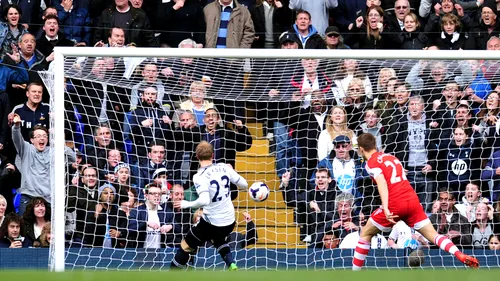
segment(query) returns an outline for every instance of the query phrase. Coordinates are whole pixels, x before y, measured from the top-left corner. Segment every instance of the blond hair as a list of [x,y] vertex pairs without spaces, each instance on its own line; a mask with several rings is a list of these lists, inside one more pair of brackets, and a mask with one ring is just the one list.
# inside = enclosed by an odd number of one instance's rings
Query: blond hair
[[43,226],[39,239],[42,248],[43,247],[48,247],[50,246],[50,242],[48,240],[48,235],[51,234],[51,224],[52,223],[48,222]]
[[190,86],[189,91],[190,95],[192,91],[197,88],[198,89],[202,90],[205,94],[206,92],[206,85],[201,81],[193,81]]
[[444,25],[447,23],[453,23],[455,26],[455,32],[460,32],[461,25],[461,21],[460,20],[456,15],[449,13],[444,15],[443,15],[441,19],[441,29],[444,30]]
[[[334,106],[330,111],[329,115],[330,115],[327,119],[326,125],[326,129],[331,138],[332,142],[337,136],[341,135],[345,135],[349,137],[351,141],[351,145],[352,144],[352,140],[354,136],[354,132],[348,128],[347,123],[347,113],[344,107],[338,106]],[[334,124],[331,118],[332,114],[335,109],[341,109],[344,115],[344,121],[339,125],[334,125]],[[335,126],[339,127],[339,129],[336,129]]]
[[196,148],[196,154],[197,158],[201,161],[206,160],[211,160],[214,152],[213,146],[209,143],[207,141],[203,141],[199,143]]
[[379,72],[378,81],[378,85],[381,85],[381,76],[383,76],[385,74],[389,74],[389,78],[396,77],[396,73],[394,69],[392,68],[381,68]]

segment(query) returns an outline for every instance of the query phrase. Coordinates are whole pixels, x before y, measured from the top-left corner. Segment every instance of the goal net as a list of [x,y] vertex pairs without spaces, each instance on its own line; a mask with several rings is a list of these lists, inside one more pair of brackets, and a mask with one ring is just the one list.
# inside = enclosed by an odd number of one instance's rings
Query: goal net
[[[380,204],[379,194],[358,153],[357,136],[367,131],[377,138],[377,148],[398,157],[425,210],[439,233],[449,235],[459,248],[472,253],[489,266],[498,266],[497,253],[489,250],[490,235],[498,233],[499,154],[495,152],[498,146],[500,98],[497,88],[500,67],[497,61],[481,59],[482,52],[391,51],[372,53],[354,51],[228,50],[106,48],[57,48],[54,71],[41,75],[50,93],[54,128],[50,131],[54,153],[53,227],[54,239],[51,249],[51,265],[56,269],[107,269],[142,270],[167,269],[183,237],[202,215],[195,209],[175,209],[172,204],[179,200],[193,201],[198,197],[191,180],[199,165],[193,150],[202,139],[212,143],[215,149],[214,162],[228,163],[251,184],[262,181],[271,189],[267,201],[255,203],[246,192],[232,187],[226,195],[233,198],[237,221],[229,242],[238,266],[245,269],[317,269],[350,268],[360,229]],[[374,237],[366,265],[372,268],[406,268],[411,254],[414,265],[426,267],[462,267],[459,263],[403,223],[398,223],[393,230]],[[224,262],[209,244],[192,255],[189,265],[198,269],[224,268]],[[77,163],[64,162],[64,144],[77,152]]]

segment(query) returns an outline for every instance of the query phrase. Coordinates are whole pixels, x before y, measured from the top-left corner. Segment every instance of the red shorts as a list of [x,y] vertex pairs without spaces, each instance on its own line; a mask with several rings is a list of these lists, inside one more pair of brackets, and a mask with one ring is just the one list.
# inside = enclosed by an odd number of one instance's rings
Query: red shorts
[[[407,200],[402,200],[395,204],[391,204],[388,209],[395,215],[400,217],[393,219],[396,221],[403,220],[408,226],[416,229],[417,230],[421,228],[430,222],[425,212],[424,211],[418,198]],[[393,224],[387,220],[382,208],[381,207],[372,213],[370,219],[373,224],[380,230],[384,232],[391,231]]]

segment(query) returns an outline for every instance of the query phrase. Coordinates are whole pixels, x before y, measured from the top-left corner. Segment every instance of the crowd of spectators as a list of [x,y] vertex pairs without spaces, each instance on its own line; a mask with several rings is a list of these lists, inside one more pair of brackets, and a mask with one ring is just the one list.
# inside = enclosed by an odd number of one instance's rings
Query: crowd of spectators
[[[214,161],[236,166],[236,153],[248,150],[253,142],[245,117],[247,108],[257,107],[257,121],[262,122],[267,136],[274,144],[277,174],[285,203],[296,210],[296,221],[301,227],[301,238],[312,247],[351,248],[369,214],[380,204],[377,192],[357,153],[356,135],[367,131],[376,136],[378,149],[397,155],[407,171],[406,176],[412,184],[436,228],[463,247],[497,247],[500,210],[500,152],[498,115],[500,111],[499,64],[495,61],[384,61],[293,59],[240,60],[185,58],[127,58],[81,57],[67,59],[65,84],[67,181],[66,232],[68,246],[161,248],[177,246],[191,224],[196,222],[198,212],[175,209],[173,202],[197,197],[190,181],[198,163],[193,148],[204,139],[215,146]],[[241,48],[338,49],[500,50],[499,3],[493,0],[464,1],[446,0],[174,0],[169,1],[115,0],[1,0],[3,20],[0,24],[0,194],[0,246],[9,247],[47,246],[50,242],[50,204],[52,195],[49,136],[50,123],[49,94],[38,72],[52,68],[55,46],[92,46],[96,48],[160,47],[165,48]],[[404,225],[398,225],[390,235],[373,237],[373,248],[407,247],[410,240],[426,246],[426,241]],[[241,248],[256,242],[257,236],[249,214],[244,214],[248,228],[245,236],[234,232],[234,245]],[[235,187],[231,187],[233,200],[238,196]],[[239,96],[253,98],[247,102]]]

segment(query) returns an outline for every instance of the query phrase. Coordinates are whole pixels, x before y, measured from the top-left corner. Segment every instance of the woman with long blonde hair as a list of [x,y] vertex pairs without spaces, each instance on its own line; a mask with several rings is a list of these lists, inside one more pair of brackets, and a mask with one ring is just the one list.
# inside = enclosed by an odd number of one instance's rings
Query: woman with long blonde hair
[[328,118],[326,123],[326,127],[320,134],[318,140],[318,158],[320,161],[325,158],[330,154],[333,149],[333,141],[337,136],[344,135],[349,137],[351,141],[351,144],[355,147],[357,143],[356,135],[352,130],[348,128],[347,119],[347,115],[346,111],[343,107],[339,106],[334,106],[331,110]]

